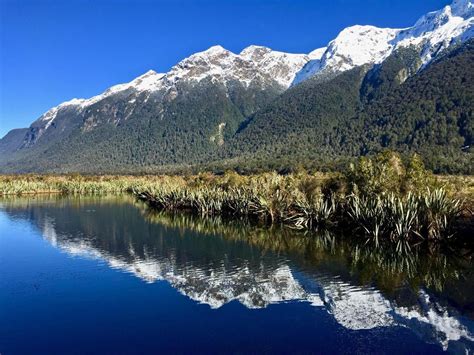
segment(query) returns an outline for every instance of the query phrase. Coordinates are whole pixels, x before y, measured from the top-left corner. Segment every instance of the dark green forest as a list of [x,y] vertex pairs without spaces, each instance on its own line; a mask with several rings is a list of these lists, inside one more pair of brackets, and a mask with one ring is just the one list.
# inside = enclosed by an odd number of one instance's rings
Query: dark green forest
[[420,154],[429,168],[440,173],[474,173],[474,163],[472,155],[474,95],[474,41],[451,51],[413,76],[421,64],[413,49],[405,49],[395,53],[380,65],[370,69],[361,67],[342,74],[325,84],[309,80],[286,92],[269,106],[253,115],[239,130],[228,145],[226,154],[234,158],[234,167],[257,169],[261,167],[291,169],[302,165],[308,168],[337,169],[353,157],[375,154],[386,149],[395,150],[407,155],[416,152]]
[[[473,40],[453,48],[423,68],[416,48],[406,48],[395,52],[380,65],[359,67],[341,74],[330,80],[310,79],[282,93],[277,86],[264,89],[257,86],[246,87],[239,82],[228,83],[226,87],[204,80],[197,86],[179,85],[175,97],[170,100],[163,97],[139,98],[132,111],[127,105],[127,93],[120,97],[102,100],[80,114],[65,111],[55,119],[55,129],[35,145],[21,149],[19,141],[26,130],[15,130],[0,141],[0,172],[157,173],[236,170],[240,172],[256,172],[264,170],[292,171],[296,169],[341,170],[350,161],[360,156],[372,155],[388,149],[400,152],[405,157],[415,152],[421,155],[427,167],[438,173],[474,174],[474,163],[472,154],[474,94],[473,80],[474,44]],[[26,137],[37,134],[33,126]]]

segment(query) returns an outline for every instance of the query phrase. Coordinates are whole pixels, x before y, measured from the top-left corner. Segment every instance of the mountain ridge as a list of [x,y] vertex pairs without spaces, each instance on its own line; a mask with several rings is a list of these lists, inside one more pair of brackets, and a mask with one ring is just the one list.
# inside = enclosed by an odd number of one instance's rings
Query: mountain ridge
[[[373,64],[381,62],[396,48],[423,44],[422,59],[424,66],[433,59],[429,49],[438,45],[436,53],[449,46],[444,42],[459,39],[463,42],[474,35],[474,5],[471,0],[454,0],[452,4],[446,6],[440,10],[431,12],[423,16],[411,27],[404,29],[381,28],[369,25],[356,25],[345,28],[326,47],[318,48],[307,54],[297,54],[275,51],[267,47],[255,45],[251,45],[243,49],[238,55],[218,45],[213,46],[204,51],[195,53],[179,62],[166,73],[160,73],[150,70],[127,83],[114,85],[100,94],[87,99],[72,99],[50,109],[41,116],[53,116],[55,110],[65,106],[81,105],[81,107],[92,104],[112,94],[129,89],[134,89],[138,91],[150,91],[157,90],[163,85],[160,81],[164,79],[169,84],[187,77],[187,68],[191,66],[193,62],[212,62],[209,58],[227,56],[243,59],[252,62],[266,74],[271,74],[278,83],[287,88],[297,84],[323,71],[331,71],[342,72],[366,64]],[[226,75],[225,67],[232,64],[219,62],[220,65],[208,65],[200,75],[191,76],[189,80],[201,80],[207,76]],[[282,61],[289,67],[273,70]],[[246,83],[249,79],[245,77],[242,82]],[[433,43],[422,43],[427,40]]]
[[[400,69],[399,78],[389,79],[404,81],[417,73],[450,48],[466,41],[473,36],[474,8],[471,0],[455,0],[452,4],[422,16],[413,27],[402,29],[389,29],[357,25],[346,28],[326,47],[316,49],[307,54],[292,54],[273,50],[267,47],[250,45],[237,54],[217,45],[182,60],[164,74],[151,70],[127,83],[115,85],[100,94],[87,99],[72,99],[50,109],[31,124],[30,128],[14,130],[0,140],[0,169],[5,171],[70,170],[67,163],[61,164],[60,155],[53,149],[68,149],[69,145],[76,146],[75,159],[102,155],[101,165],[108,164],[105,153],[91,151],[89,146],[96,144],[103,146],[103,139],[116,140],[110,148],[129,151],[115,156],[111,169],[122,161],[124,167],[133,168],[134,161],[146,164],[143,157],[154,156],[149,165],[156,166],[205,162],[208,158],[195,155],[193,147],[207,152],[206,156],[218,152],[250,117],[286,92],[307,82],[322,83],[329,81],[344,73],[356,68],[377,66],[402,49],[409,48],[419,57],[416,64]],[[141,144],[153,144],[158,147],[167,146],[165,152],[151,151],[151,147],[140,147]],[[59,161],[39,164],[35,160],[49,157]],[[71,168],[82,170],[81,164]],[[191,143],[190,149],[181,147]],[[196,131],[190,132],[188,127],[193,127]],[[173,141],[170,136],[180,137]],[[208,100],[215,96],[214,103]],[[384,85],[386,91],[391,85]],[[120,141],[124,147],[118,147]]]

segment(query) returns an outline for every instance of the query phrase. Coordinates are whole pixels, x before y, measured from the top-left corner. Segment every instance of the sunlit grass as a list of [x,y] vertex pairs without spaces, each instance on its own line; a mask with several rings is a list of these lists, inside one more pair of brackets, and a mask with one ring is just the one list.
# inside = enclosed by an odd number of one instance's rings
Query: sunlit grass
[[469,204],[473,199],[472,179],[462,176],[458,182],[455,177],[437,177],[425,170],[419,157],[415,156],[406,163],[394,152],[385,152],[372,158],[362,158],[359,163],[350,167],[347,172],[328,174],[302,172],[285,175],[280,175],[274,172],[245,176],[230,172],[219,176],[207,173],[187,176],[142,176],[20,175],[0,176],[0,195],[13,195],[51,193],[88,195],[132,194],[157,209],[171,211],[186,211],[202,216],[214,216],[243,217],[260,221],[266,224],[284,224],[296,229],[311,230],[334,228],[350,230],[354,234],[378,245],[383,242],[393,242],[399,251],[415,243],[426,240],[433,241],[448,240],[453,234],[453,228],[462,216],[472,221]]

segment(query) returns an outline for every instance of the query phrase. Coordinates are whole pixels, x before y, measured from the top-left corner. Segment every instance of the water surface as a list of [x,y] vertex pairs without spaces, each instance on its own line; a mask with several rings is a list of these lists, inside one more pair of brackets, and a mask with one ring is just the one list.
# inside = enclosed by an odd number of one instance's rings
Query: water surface
[[461,256],[445,255],[434,249],[429,255],[417,254],[401,259],[389,251],[376,251],[325,233],[305,234],[286,229],[251,226],[243,222],[154,213],[129,197],[79,198],[52,197],[6,198],[0,200],[0,354],[42,353],[154,353],[177,352],[191,353],[254,352],[282,353],[289,352],[337,353],[471,353],[474,348],[474,275],[468,252]]

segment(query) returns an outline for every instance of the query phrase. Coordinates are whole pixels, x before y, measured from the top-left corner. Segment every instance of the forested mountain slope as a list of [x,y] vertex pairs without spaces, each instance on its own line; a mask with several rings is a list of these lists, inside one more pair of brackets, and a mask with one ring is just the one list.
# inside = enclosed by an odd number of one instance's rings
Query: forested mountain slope
[[[158,166],[188,164],[196,164],[208,159],[237,129],[247,116],[264,106],[287,88],[295,74],[308,60],[304,55],[291,56],[256,47],[249,48],[240,57],[220,47],[213,47],[206,51],[194,55],[179,63],[167,74],[149,72],[129,83],[115,86],[98,96],[88,99],[74,99],[49,110],[30,126],[23,135],[13,134],[0,141],[0,169],[4,171],[32,172],[37,171],[72,172],[114,172],[152,169]],[[259,67],[253,63],[266,57],[272,57]],[[245,56],[251,56],[252,60],[244,60]]]
[[182,60],[165,73],[149,71],[128,83],[113,86],[102,93],[87,99],[72,99],[48,110],[27,128],[13,130],[0,140],[0,172],[77,172],[88,173],[153,172],[233,168],[245,170],[293,168],[300,164],[315,168],[337,169],[357,156],[375,153],[383,149],[394,149],[407,154],[419,152],[430,168],[440,172],[471,173],[474,165],[472,159],[473,63],[474,7],[472,0],[454,0],[452,4],[423,16],[409,29],[392,29],[355,25],[345,29],[325,47],[316,49],[307,54],[292,54],[252,45],[237,54],[217,45]]
[[439,172],[455,172],[474,173],[474,163],[472,150],[474,126],[474,41],[471,41],[440,58],[419,74],[406,80],[399,88],[367,106],[356,118],[363,122],[361,152],[363,154],[388,148],[403,152],[417,152],[423,156],[428,166]]
[[449,52],[415,75],[420,63],[415,51],[409,48],[398,51],[381,64],[372,68],[360,67],[341,74],[331,81],[322,83],[315,80],[309,80],[287,91],[271,104],[254,115],[241,127],[228,146],[226,152],[230,165],[252,169],[261,166],[277,168],[293,167],[299,164],[318,167],[331,166],[339,160],[344,161],[351,157],[374,153],[389,148],[406,153],[419,152],[430,167],[439,172],[472,172],[473,163],[471,149],[473,137],[474,83],[473,71],[474,63],[474,42],[470,41]]

